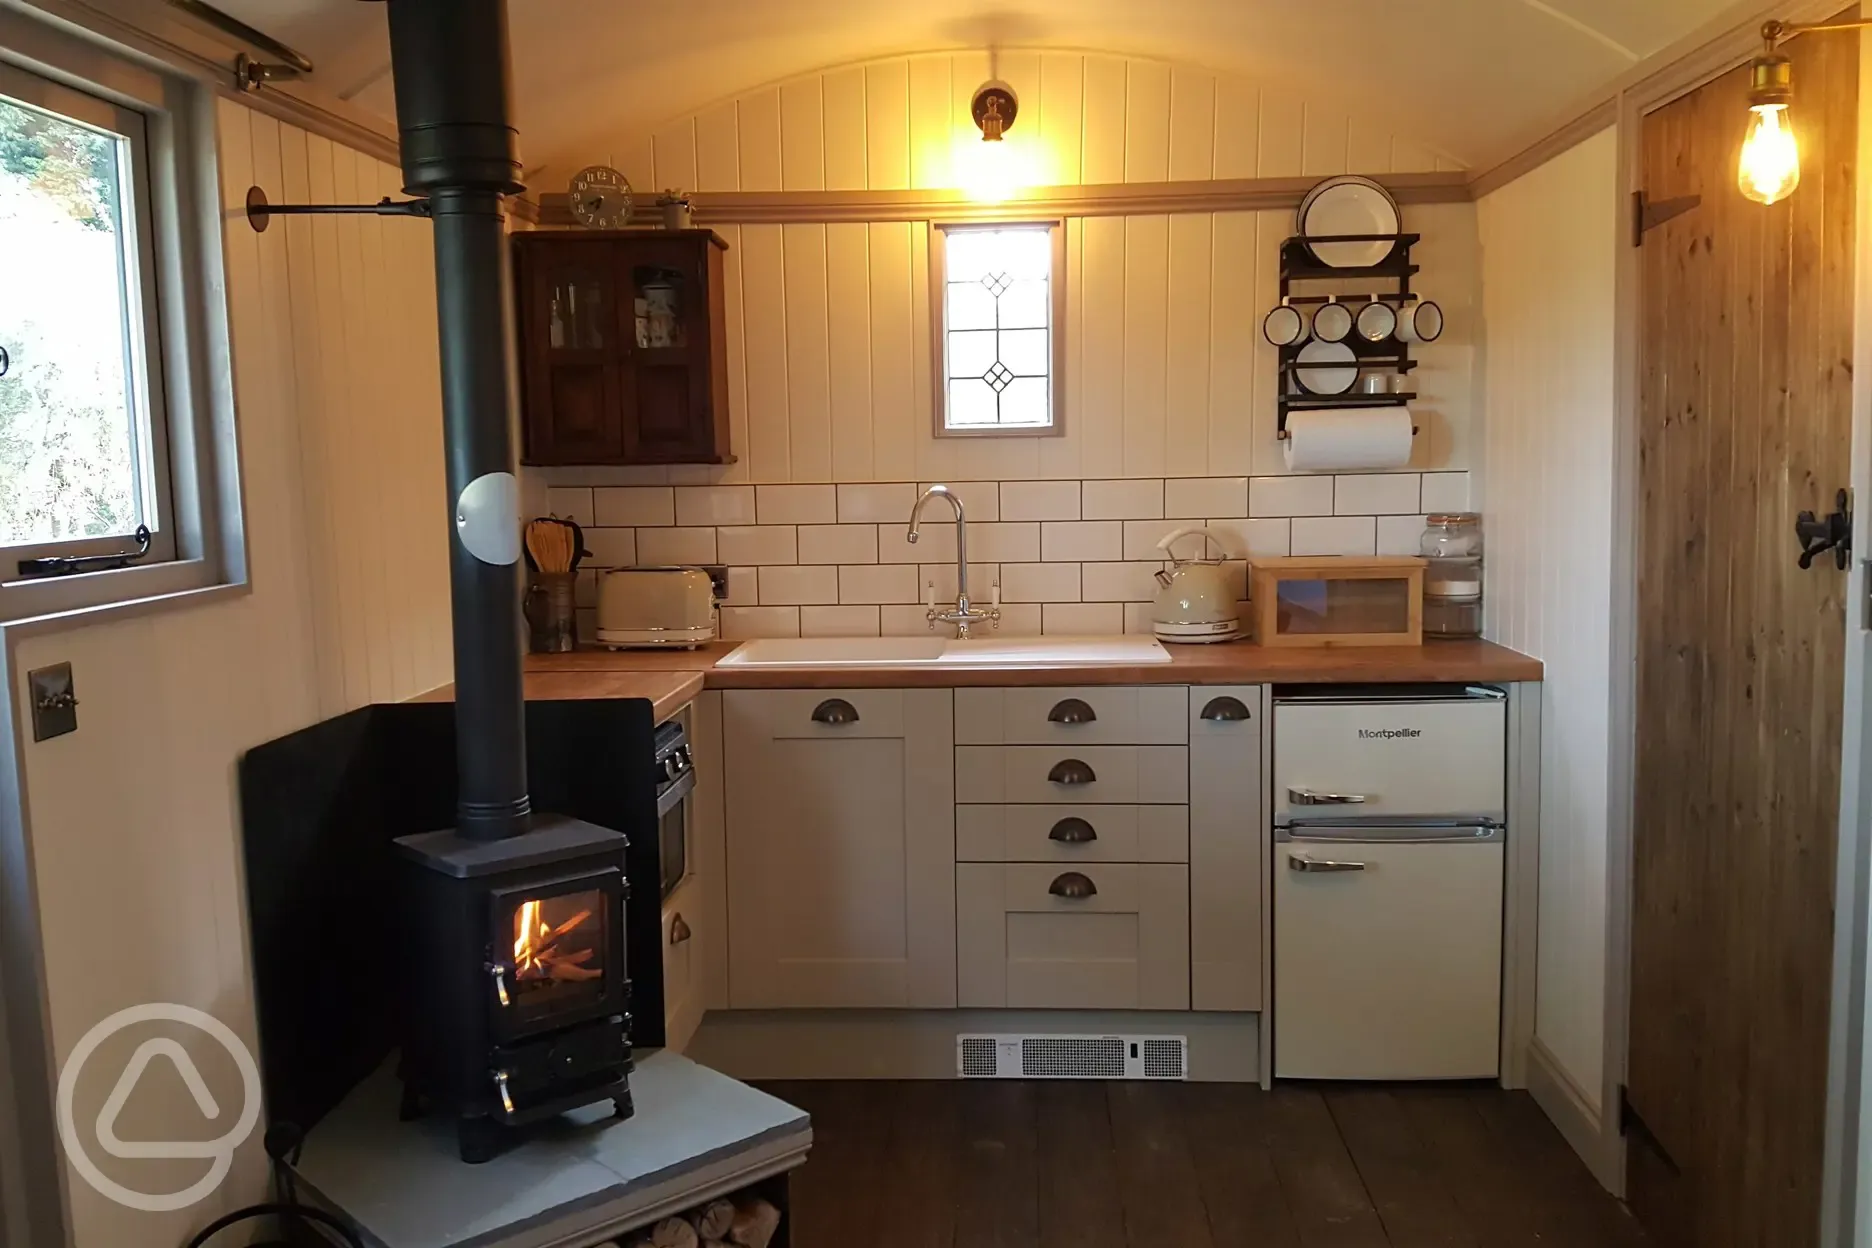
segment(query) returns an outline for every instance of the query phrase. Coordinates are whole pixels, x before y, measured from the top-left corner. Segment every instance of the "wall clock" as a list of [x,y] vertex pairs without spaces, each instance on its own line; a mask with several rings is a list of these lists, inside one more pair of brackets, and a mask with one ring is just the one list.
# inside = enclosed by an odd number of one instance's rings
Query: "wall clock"
[[631,187],[622,174],[608,166],[594,165],[581,170],[571,180],[569,187],[569,205],[574,218],[584,227],[599,229],[614,229],[623,227],[629,220],[632,209]]

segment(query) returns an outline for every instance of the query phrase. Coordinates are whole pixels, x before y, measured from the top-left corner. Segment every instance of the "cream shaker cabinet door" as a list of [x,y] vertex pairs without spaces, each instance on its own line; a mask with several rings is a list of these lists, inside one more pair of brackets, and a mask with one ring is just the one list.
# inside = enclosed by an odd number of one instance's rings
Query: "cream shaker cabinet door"
[[1189,1008],[1188,868],[1180,865],[963,863],[957,865],[960,1004],[964,1007],[1181,1010]]
[[726,691],[723,696],[727,809],[729,1002],[732,1008],[947,1008],[955,1006],[954,802],[952,693],[947,690]]
[[1189,835],[1191,950],[1191,1006],[1196,1010],[1257,1011],[1263,1008],[1264,865],[1268,856],[1268,819],[1263,808],[1262,735],[1265,723],[1262,686],[1200,687],[1190,689],[1190,786]]

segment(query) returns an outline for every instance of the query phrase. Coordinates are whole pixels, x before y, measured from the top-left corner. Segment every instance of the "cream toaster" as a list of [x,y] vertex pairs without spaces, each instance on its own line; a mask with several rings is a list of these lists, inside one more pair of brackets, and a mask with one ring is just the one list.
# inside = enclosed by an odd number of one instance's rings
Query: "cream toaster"
[[639,567],[612,571],[600,577],[597,630],[598,644],[611,648],[693,648],[713,640],[717,631],[713,582],[706,572],[692,567]]

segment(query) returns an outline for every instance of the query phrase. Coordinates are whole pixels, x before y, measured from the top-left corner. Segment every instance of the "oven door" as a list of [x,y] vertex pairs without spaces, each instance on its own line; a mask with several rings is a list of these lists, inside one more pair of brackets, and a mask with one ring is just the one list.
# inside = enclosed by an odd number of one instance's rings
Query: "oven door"
[[491,891],[490,1014],[497,1042],[503,1042],[606,1015],[623,1013],[627,1007],[628,973],[624,958],[624,874],[614,866],[510,886]]
[[689,875],[694,816],[695,772],[690,770],[663,788],[658,794],[660,899],[667,900]]

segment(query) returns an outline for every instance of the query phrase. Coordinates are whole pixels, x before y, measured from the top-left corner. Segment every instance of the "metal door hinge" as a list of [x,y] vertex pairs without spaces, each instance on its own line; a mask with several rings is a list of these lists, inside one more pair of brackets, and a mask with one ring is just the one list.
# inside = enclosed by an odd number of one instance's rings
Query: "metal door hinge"
[[1649,199],[1643,190],[1632,192],[1632,243],[1633,247],[1642,246],[1646,233],[1672,219],[1701,205],[1701,195],[1694,195],[1654,201]]

